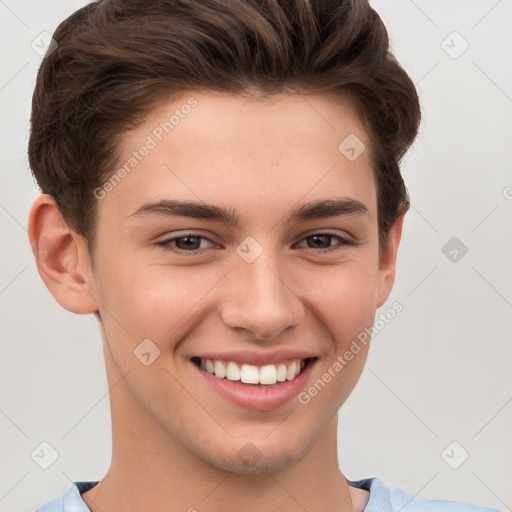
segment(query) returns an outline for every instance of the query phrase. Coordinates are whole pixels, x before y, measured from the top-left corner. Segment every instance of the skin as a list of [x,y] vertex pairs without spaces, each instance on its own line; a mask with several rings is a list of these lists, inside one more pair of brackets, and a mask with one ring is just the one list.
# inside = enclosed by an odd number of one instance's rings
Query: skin
[[[288,346],[313,352],[318,358],[304,390],[318,380],[361,332],[372,326],[376,309],[384,304],[392,288],[403,219],[399,219],[390,231],[386,246],[379,249],[376,188],[371,165],[371,141],[348,100],[328,96],[283,94],[267,98],[243,98],[212,92],[193,92],[159,105],[139,127],[125,136],[120,166],[143,144],[149,133],[192,96],[198,105],[117,185],[97,203],[99,215],[94,262],[89,258],[84,240],[66,225],[48,194],[35,199],[30,215],[29,234],[32,247],[44,238],[52,242],[52,257],[36,258],[38,269],[49,290],[63,307],[78,314],[96,314],[101,328],[111,404],[113,448],[111,468],[98,485],[81,496],[93,512],[150,510],[247,511],[362,511],[368,499],[368,492],[348,486],[337,460],[337,412],[358,382],[367,356],[368,344],[306,406],[294,399],[274,410],[252,411],[230,403],[210,389],[191,366],[190,357],[206,352],[245,349],[264,352]],[[143,204],[167,199],[204,202],[237,211],[240,223],[234,227],[218,221],[157,214],[133,215]],[[300,204],[341,198],[358,200],[368,211],[286,224],[285,217]],[[356,134],[367,148],[355,161],[349,161],[337,148],[349,134]],[[147,367],[133,354],[137,346],[148,337],[160,350],[160,356]],[[250,235],[264,251],[253,263],[247,263],[235,250]],[[236,453],[250,442],[256,447],[260,459],[247,467]],[[187,245],[174,242],[165,247],[158,243],[189,232],[205,237]],[[334,236],[316,242],[307,236],[327,230],[354,243],[344,244]],[[191,246],[205,252],[195,256],[181,255]]]

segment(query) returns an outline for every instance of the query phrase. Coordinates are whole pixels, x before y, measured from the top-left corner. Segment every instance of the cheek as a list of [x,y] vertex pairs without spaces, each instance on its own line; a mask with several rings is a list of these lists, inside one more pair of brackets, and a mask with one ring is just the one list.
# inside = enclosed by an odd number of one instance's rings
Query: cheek
[[189,330],[197,312],[201,310],[202,300],[216,285],[223,273],[220,269],[193,267],[175,267],[159,265],[145,265],[128,262],[115,268],[108,277],[108,292],[103,304],[126,330],[120,334],[125,338],[128,330],[129,337],[135,341],[150,338],[162,349],[169,348]]
[[354,388],[364,368],[370,345],[370,329],[373,324],[375,313],[375,304],[377,289],[376,281],[377,273],[362,263],[332,273],[329,279],[317,280],[314,294],[317,296],[313,313],[327,331],[331,341],[329,345],[325,346],[326,356],[319,371],[319,378],[306,392],[301,403],[310,402],[315,411],[314,418],[322,417],[326,422],[329,415],[340,408]]
[[350,272],[344,275],[340,289],[337,295],[337,306],[333,312],[333,319],[339,325],[341,339],[345,341],[354,339],[363,330],[372,324],[375,313],[375,305],[378,288],[377,277],[377,273],[372,271],[369,267],[363,267],[353,272]]
[[378,286],[377,259],[371,254],[360,254],[357,260],[347,261],[342,265],[325,267],[309,273],[307,278],[303,278],[303,283],[301,288],[304,297],[308,297],[308,306],[316,317],[326,326],[338,345],[343,346],[355,339],[360,332],[373,324]]

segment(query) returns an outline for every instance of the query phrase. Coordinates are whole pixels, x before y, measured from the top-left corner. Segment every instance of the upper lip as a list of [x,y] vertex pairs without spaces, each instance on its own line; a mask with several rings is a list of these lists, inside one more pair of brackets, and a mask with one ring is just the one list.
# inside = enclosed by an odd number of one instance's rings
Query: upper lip
[[229,352],[212,352],[204,353],[194,356],[206,359],[224,361],[233,361],[240,365],[245,364],[250,364],[256,366],[262,366],[272,364],[276,364],[295,359],[304,359],[316,357],[313,353],[306,351],[286,349],[279,349],[268,352],[258,352],[247,350],[241,350]]

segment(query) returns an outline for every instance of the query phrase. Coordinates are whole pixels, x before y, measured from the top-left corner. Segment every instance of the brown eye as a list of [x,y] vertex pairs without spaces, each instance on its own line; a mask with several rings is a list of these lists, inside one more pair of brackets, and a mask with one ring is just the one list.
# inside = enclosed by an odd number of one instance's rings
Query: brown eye
[[[351,245],[352,242],[341,236],[337,234],[331,233],[315,233],[307,236],[302,240],[307,242],[307,249],[318,250],[322,252],[327,252],[337,250],[346,245]],[[338,240],[338,243],[335,245],[331,245],[333,239]]]
[[201,247],[201,242],[206,241],[210,243],[214,243],[206,237],[194,234],[187,234],[179,236],[173,237],[158,243],[157,245],[161,246],[166,250],[180,254],[188,253],[191,255],[195,255],[202,254],[203,250],[200,249],[205,249],[208,247]]
[[331,246],[331,242],[334,237],[333,236],[333,235],[322,234],[318,234],[316,235],[312,235],[308,237],[307,236],[307,240],[313,241],[312,242],[313,247],[309,246],[309,247],[318,249],[319,248],[327,248]]
[[187,237],[182,237],[174,239],[176,243],[176,247],[181,250],[195,250],[199,249],[201,244],[199,239],[202,237],[194,236],[185,236]]

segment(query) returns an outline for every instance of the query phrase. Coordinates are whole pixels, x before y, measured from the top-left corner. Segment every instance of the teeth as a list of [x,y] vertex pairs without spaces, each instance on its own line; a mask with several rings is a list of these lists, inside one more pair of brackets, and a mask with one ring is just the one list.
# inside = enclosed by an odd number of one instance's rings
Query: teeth
[[240,368],[239,367],[236,363],[232,362],[228,362],[226,371],[226,375],[227,379],[232,381],[236,381],[240,380],[241,374]]
[[215,375],[220,378],[224,378],[226,375],[226,368],[223,362],[221,361],[215,361],[214,363],[214,367]]
[[277,381],[282,382],[286,380],[287,373],[287,369],[285,364],[279,364],[279,366],[277,368],[277,373],[276,377]]
[[201,359],[199,363],[200,368],[219,378],[225,378],[231,381],[238,381],[249,384],[274,385],[277,382],[292,381],[301,372],[305,365],[305,360],[298,359],[293,361],[276,365],[271,364],[260,367],[248,364],[242,364],[241,367],[236,363],[232,361],[226,362],[217,360]]
[[[259,384],[259,372],[257,367],[252,365],[244,364],[241,367],[241,375],[240,380],[244,383],[255,384]],[[216,376],[220,377],[219,376],[216,372]]]
[[287,380],[293,380],[296,374],[296,363],[294,360],[290,365],[287,370]]
[[260,384],[269,385],[275,384],[277,380],[277,371],[275,365],[267,365],[260,368],[259,375],[259,380]]

